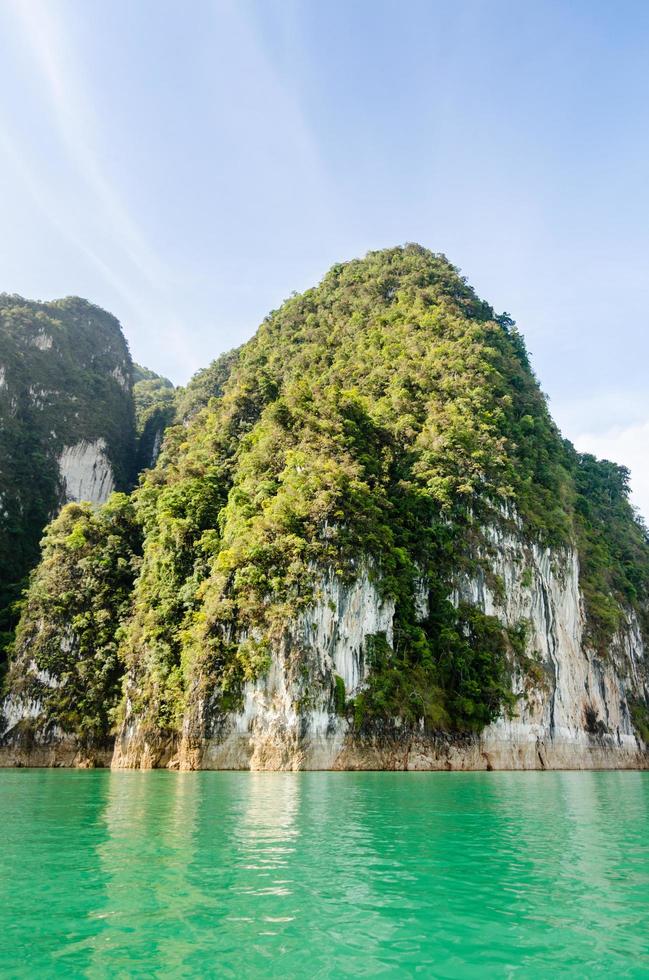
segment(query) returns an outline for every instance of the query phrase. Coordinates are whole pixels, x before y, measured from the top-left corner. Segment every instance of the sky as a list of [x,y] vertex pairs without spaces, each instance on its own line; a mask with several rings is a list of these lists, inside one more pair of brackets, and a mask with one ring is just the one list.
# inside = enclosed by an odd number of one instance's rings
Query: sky
[[414,240],[449,257],[483,298],[518,321],[555,420],[579,448],[630,466],[634,502],[649,519],[649,394],[645,379],[649,342],[649,10],[647,2],[443,0],[192,0],[0,0],[0,289],[35,299],[82,295],[119,317],[136,360],[180,383],[223,351],[249,338],[265,315],[292,293],[316,284],[332,264],[372,250]]

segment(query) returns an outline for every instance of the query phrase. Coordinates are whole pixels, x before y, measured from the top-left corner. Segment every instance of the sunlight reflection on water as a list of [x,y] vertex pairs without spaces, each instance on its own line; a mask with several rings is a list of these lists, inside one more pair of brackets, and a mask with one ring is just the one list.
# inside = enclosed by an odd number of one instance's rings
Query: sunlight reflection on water
[[649,976],[649,773],[202,773],[58,772],[0,771],[4,832],[0,848],[0,951],[4,976],[244,976],[422,975],[443,976]]

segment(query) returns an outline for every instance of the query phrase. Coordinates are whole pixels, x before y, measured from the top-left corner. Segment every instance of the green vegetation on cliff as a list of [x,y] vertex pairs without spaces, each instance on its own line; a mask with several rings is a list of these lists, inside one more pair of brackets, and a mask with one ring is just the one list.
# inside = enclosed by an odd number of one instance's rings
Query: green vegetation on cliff
[[75,296],[47,303],[33,302],[14,295],[1,294],[0,299],[0,630],[7,638],[12,624],[11,603],[18,598],[26,575],[38,560],[40,540],[44,526],[55,514],[63,498],[58,458],[65,448],[84,442],[103,440],[118,489],[126,489],[132,484],[134,447],[134,414],[131,390],[131,359],[118,322],[113,316]]
[[223,393],[224,387],[239,357],[240,349],[235,349],[223,354],[212,362],[208,367],[201,370],[196,373],[185,388],[177,390],[176,407],[176,418],[181,421],[188,421],[202,409],[206,407],[212,398],[219,398]]
[[0,676],[4,665],[3,651],[11,644],[20,596],[30,571],[38,561],[42,531],[66,499],[60,463],[61,454],[75,446],[101,445],[111,469],[114,483],[118,490],[130,490],[137,481],[138,474],[155,463],[166,428],[176,421],[186,419],[206,405],[211,397],[219,396],[236,352],[225,355],[199,374],[183,389],[175,389],[169,380],[132,363],[119,323],[110,314],[76,297],[45,303],[29,301],[18,296],[2,294],[0,298]]
[[[127,495],[116,492],[102,508],[95,510],[88,504],[69,503],[48,528],[43,543],[42,559],[32,578],[16,640],[19,649],[28,649],[37,670],[25,670],[24,662],[16,662],[10,669],[8,680],[12,691],[23,699],[41,701],[48,722],[75,736],[81,745],[100,744],[108,737],[121,690],[123,667],[118,651],[118,632],[115,627],[127,614],[141,550],[141,536],[133,505]],[[56,685],[50,684],[50,677],[58,680]]]
[[607,460],[601,461],[589,454],[578,455],[568,446],[575,491],[575,534],[579,545],[581,565],[581,584],[589,616],[589,631],[591,640],[604,651],[610,637],[622,624],[625,606],[635,608],[645,633],[649,637],[649,569],[647,563],[647,531],[642,521],[634,512],[629,500],[629,470]]
[[133,375],[133,396],[135,405],[136,421],[137,445],[135,464],[135,472],[139,473],[155,464],[165,430],[174,421],[176,412],[176,394],[173,384],[166,378],[159,376],[152,371],[135,364]]
[[[641,613],[649,580],[649,549],[644,528],[635,520],[629,501],[626,471],[579,455],[559,436],[529,364],[523,340],[508,316],[496,316],[445,258],[412,244],[334,267],[318,287],[292,298],[266,318],[253,339],[207,372],[179,400],[182,423],[168,429],[161,456],[132,496],[133,518],[142,528],[142,557],[131,600],[113,620],[132,711],[146,731],[174,735],[187,711],[202,705],[195,732],[220,713],[238,705],[244,681],[260,676],[295,618],[310,607],[321,576],[330,570],[345,582],[365,569],[396,608],[393,646],[376,635],[365,652],[372,669],[366,689],[352,701],[336,686],[335,706],[360,728],[396,718],[431,729],[478,730],[513,705],[509,673],[517,642],[493,617],[449,600],[460,576],[475,572],[488,548],[482,529],[495,523],[556,550],[577,544],[592,638],[604,650],[628,606]],[[428,613],[417,612],[416,594],[424,588]],[[89,646],[87,656],[94,672],[102,662]],[[63,566],[75,558],[69,551],[58,550]],[[21,629],[26,636],[32,614],[28,608]]]
[[172,424],[185,424],[214,398],[219,398],[238,355],[237,349],[222,355],[205,368],[195,374],[185,388],[175,388],[169,380],[156,374],[151,370],[134,365],[134,376],[133,395],[135,403],[137,438],[137,450],[134,471],[138,474],[155,465],[165,432]]

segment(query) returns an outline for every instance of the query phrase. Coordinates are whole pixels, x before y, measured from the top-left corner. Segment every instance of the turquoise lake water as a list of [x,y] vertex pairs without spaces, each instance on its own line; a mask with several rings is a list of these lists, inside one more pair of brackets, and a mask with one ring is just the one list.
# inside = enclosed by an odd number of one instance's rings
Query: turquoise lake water
[[649,773],[196,773],[27,770],[0,770],[0,974],[4,977],[411,977],[649,977]]

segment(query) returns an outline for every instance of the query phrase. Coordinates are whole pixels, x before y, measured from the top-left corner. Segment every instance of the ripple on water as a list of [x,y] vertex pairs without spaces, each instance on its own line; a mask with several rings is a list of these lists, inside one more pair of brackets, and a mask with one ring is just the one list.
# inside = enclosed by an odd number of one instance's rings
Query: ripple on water
[[0,954],[3,976],[161,976],[304,977],[357,976],[522,977],[649,976],[649,773],[284,773],[159,773],[0,771],[3,823],[0,852]]

